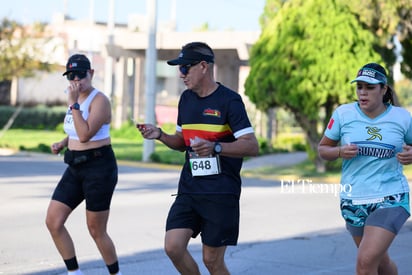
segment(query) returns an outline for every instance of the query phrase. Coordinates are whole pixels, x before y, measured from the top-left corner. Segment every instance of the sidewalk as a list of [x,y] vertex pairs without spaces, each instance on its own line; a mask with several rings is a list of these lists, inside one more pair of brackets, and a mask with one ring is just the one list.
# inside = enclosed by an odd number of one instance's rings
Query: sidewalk
[[282,153],[266,155],[255,157],[244,161],[242,168],[243,170],[247,170],[271,166],[274,167],[285,167],[297,164],[306,160],[307,158],[307,152],[294,152],[292,153]]

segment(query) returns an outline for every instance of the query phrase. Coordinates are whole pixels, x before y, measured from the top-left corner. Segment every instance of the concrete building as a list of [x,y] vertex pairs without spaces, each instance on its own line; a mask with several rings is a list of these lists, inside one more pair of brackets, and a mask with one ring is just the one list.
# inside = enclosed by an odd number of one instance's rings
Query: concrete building
[[[113,126],[118,127],[132,117],[137,120],[144,121],[146,77],[145,72],[145,62],[149,36],[146,31],[145,20],[138,16],[131,16],[128,25],[113,25],[85,20],[69,20],[62,14],[56,14],[48,27],[47,34],[53,37],[50,43],[54,44],[54,50],[48,52],[48,59],[60,65],[61,70],[50,74],[39,74],[37,78],[19,80],[18,85],[14,85],[13,92],[14,104],[36,100],[46,102],[65,102],[66,97],[63,92],[67,84],[66,80],[62,76],[67,58],[74,53],[84,53],[89,57],[95,70],[94,86],[103,91],[111,98],[114,110],[114,117]],[[178,98],[185,87],[179,77],[177,67],[167,65],[165,61],[176,57],[184,44],[193,41],[202,41],[207,43],[214,49],[216,57],[215,72],[216,80],[244,95],[244,82],[249,72],[248,60],[250,47],[259,38],[259,32],[238,32],[232,31],[206,32],[175,32],[173,22],[160,22],[156,37],[157,60],[156,71],[156,119],[159,124],[170,122],[174,123]],[[248,100],[244,97],[247,105]]]

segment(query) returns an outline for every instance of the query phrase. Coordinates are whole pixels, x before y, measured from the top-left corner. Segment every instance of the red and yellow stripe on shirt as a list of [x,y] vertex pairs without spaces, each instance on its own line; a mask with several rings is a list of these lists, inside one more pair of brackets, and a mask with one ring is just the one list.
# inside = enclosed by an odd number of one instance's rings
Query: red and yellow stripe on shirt
[[211,141],[216,141],[220,140],[229,135],[233,135],[232,131],[228,124],[223,125],[207,124],[186,124],[182,126],[182,132],[186,145],[190,147],[190,139],[194,139],[196,137]]

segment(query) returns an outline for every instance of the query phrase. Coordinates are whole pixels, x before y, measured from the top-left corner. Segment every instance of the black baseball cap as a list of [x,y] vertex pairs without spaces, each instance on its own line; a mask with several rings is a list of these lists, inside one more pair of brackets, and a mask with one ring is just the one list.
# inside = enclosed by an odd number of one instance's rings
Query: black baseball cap
[[181,51],[179,54],[178,58],[166,61],[168,65],[186,65],[191,64],[202,61],[205,61],[209,63],[214,63],[214,54],[211,48],[206,44],[202,42],[192,42],[183,46]]
[[63,76],[69,73],[69,72],[78,71],[86,71],[91,69],[90,61],[89,60],[85,55],[81,54],[74,54],[69,58],[67,63],[66,66],[66,71],[63,75]]

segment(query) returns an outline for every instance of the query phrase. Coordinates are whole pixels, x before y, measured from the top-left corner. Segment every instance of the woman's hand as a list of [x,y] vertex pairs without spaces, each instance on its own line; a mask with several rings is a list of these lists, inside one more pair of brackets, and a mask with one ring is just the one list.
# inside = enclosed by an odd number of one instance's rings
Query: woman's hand
[[354,144],[347,144],[349,145],[344,145],[340,147],[339,157],[343,158],[344,159],[350,159],[356,157],[358,153],[358,149],[356,145]]
[[403,165],[408,165],[412,163],[412,146],[408,145],[404,145],[403,148],[402,152],[398,153],[396,156],[399,162]]
[[64,148],[64,145],[60,142],[56,142],[58,143],[53,143],[51,146],[51,151],[53,154],[57,154],[61,152],[60,151]]
[[78,83],[74,81],[71,81],[69,86],[68,86],[66,90],[68,95],[68,101],[69,105],[71,105],[78,102],[79,95],[80,91],[80,87]]

